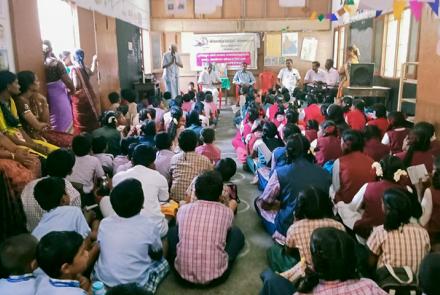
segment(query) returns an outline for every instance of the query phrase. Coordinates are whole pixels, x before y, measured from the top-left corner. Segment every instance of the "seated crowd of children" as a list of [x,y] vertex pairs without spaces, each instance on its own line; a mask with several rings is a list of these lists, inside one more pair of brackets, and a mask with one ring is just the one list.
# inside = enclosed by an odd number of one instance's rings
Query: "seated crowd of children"
[[[440,215],[440,181],[440,152],[433,125],[427,122],[410,123],[402,112],[388,112],[381,102],[367,107],[364,100],[344,97],[341,104],[318,102],[315,96],[309,94],[304,101],[295,100],[285,89],[273,89],[263,96],[252,91],[242,93],[242,103],[235,120],[237,131],[232,143],[242,167],[255,175],[254,182],[263,193],[255,199],[255,208],[265,229],[275,242],[268,252],[269,269],[262,274],[264,286],[260,294],[290,294],[297,293],[330,294],[386,294],[384,290],[422,290],[427,294],[440,294],[440,287],[435,287],[433,270],[436,262],[427,261],[440,254],[428,254],[440,248],[440,224],[437,220]],[[406,275],[398,272],[405,269],[421,281],[414,279],[408,284]],[[392,277],[393,272],[400,274],[400,283]]]
[[[8,193],[6,205],[11,209],[0,247],[0,294],[90,294],[106,288],[108,294],[154,294],[161,281],[172,269],[183,284],[198,286],[212,286],[227,280],[235,259],[244,245],[244,235],[233,223],[238,201],[236,185],[229,181],[238,170],[235,161],[229,158],[221,159],[221,151],[215,144],[215,126],[218,122],[219,112],[210,92],[189,92],[172,100],[167,92],[161,97],[136,105],[133,91],[125,89],[119,94],[114,92],[109,95],[111,109],[102,114],[101,127],[90,133],[82,133],[73,137],[68,148],[55,149],[39,159],[41,171],[18,184],[2,169],[1,193]],[[21,154],[16,152],[17,158],[0,160],[25,164],[19,163]]]
[[[192,91],[172,99],[169,92],[136,105],[133,91],[125,89],[120,94],[110,93],[111,109],[102,115],[101,127],[90,133],[77,134],[66,148],[50,150],[34,143],[28,146],[45,153],[38,159],[13,148],[13,144],[0,136],[0,193],[6,196],[2,201],[6,212],[0,246],[0,294],[103,294],[153,294],[169,272],[173,271],[181,284],[193,287],[209,287],[224,283],[245,243],[244,235],[234,222],[238,204],[237,187],[231,180],[238,167],[232,158],[221,158],[221,152],[215,144],[215,127],[219,119],[219,111],[210,93]],[[386,294],[385,290],[398,288],[421,289],[426,295],[440,294],[438,279],[440,233],[440,145],[436,140],[434,127],[428,122],[409,123],[402,112],[388,112],[382,103],[366,108],[364,100],[345,97],[341,105],[321,103],[310,94],[302,104],[283,89],[272,90],[263,95],[250,88],[241,90],[240,106],[234,119],[238,131],[231,142],[243,167],[255,176],[253,181],[263,193],[255,199],[255,210],[274,242],[268,253],[269,269],[262,273],[263,287],[260,294]],[[406,284],[398,284],[408,279],[404,275],[390,284],[392,277],[405,271],[417,278]],[[30,172],[15,178],[6,167],[14,167]],[[14,150],[9,159],[3,149]]]

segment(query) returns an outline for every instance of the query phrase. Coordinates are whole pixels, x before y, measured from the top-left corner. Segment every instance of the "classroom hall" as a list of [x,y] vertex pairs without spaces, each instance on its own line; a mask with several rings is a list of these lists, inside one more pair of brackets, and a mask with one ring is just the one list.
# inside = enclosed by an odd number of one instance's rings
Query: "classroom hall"
[[372,295],[440,295],[440,141],[437,136],[440,126],[440,82],[440,0],[0,0],[0,295],[145,295],[149,294]]

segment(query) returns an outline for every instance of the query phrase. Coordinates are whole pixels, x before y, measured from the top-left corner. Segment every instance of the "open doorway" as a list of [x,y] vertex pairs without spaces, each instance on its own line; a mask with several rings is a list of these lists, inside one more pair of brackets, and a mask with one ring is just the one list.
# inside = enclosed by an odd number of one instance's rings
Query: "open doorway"
[[78,46],[75,42],[75,31],[74,12],[71,5],[68,1],[58,0],[38,0],[38,11],[41,35],[42,40],[47,40],[51,41],[54,53],[57,55],[64,51],[71,51]]

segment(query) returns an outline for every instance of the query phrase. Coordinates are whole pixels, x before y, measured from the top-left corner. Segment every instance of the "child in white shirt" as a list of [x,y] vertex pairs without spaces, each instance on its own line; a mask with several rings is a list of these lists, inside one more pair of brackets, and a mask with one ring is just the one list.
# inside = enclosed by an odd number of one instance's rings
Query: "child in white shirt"
[[96,158],[90,155],[91,149],[91,140],[90,136],[84,135],[75,136],[72,142],[72,149],[76,157],[75,164],[72,170],[72,174],[66,177],[70,182],[75,183],[82,185],[82,189],[85,194],[90,194],[93,190],[96,179],[103,177],[105,174],[100,161]]
[[154,294],[158,285],[165,277],[169,270],[168,262],[162,257],[162,244],[160,236],[159,227],[152,218],[140,214],[144,201],[142,186],[138,180],[131,178],[120,182],[113,190],[110,195],[110,201],[113,208],[117,215],[110,216],[102,220],[98,234],[98,241],[100,245],[100,255],[94,269],[94,277],[98,280],[103,282],[106,286],[113,287],[120,284],[135,283]]
[[0,279],[0,294],[5,295],[34,295],[36,292],[36,279],[33,272],[37,267],[35,256],[38,242],[36,238],[29,234],[20,234],[7,239],[0,246],[0,265],[4,273],[7,278]]
[[114,157],[112,154],[106,153],[107,147],[107,143],[108,145],[106,138],[103,136],[99,136],[101,137],[97,137],[93,138],[92,145],[93,156],[99,160],[102,166],[103,170],[108,172],[108,173],[112,172],[113,168],[113,163]]
[[54,231],[75,231],[85,238],[92,232],[81,209],[75,206],[69,206],[69,199],[65,192],[65,182],[62,178],[54,177],[50,177],[40,180],[36,185],[34,191],[35,198],[42,209],[47,211],[31,234],[39,240],[48,233]]
[[[39,266],[48,277],[41,280],[38,285],[35,295],[88,295],[90,284],[87,279],[81,275],[86,270],[89,265],[89,254],[87,250],[87,246],[80,234],[72,231],[56,231],[47,234],[39,242],[36,253],[36,258]],[[82,282],[81,286],[88,290],[80,288],[80,281]]]

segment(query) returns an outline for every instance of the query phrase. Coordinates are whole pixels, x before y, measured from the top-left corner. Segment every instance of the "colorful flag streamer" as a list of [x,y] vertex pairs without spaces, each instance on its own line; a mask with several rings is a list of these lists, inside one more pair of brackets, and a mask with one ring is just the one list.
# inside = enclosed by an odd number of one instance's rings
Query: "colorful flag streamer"
[[317,12],[315,11],[313,11],[310,17],[311,20],[316,20],[317,18]]
[[343,16],[346,12],[345,8],[343,7],[341,8],[337,11],[337,13],[339,16]]
[[377,10],[376,13],[376,17],[375,15],[376,18],[380,16],[380,14],[381,16],[383,11],[381,10]]
[[396,20],[400,20],[403,12],[406,7],[406,3],[407,4],[405,0],[394,0],[393,9],[393,13],[394,17]]
[[322,22],[325,18],[325,15],[324,14],[320,14],[318,17],[318,20]]
[[434,12],[438,17],[439,14],[439,8],[440,0],[436,0],[432,3],[428,3]]
[[410,7],[411,11],[414,16],[417,22],[421,20],[423,5],[424,3],[417,0],[414,0],[410,1]]

